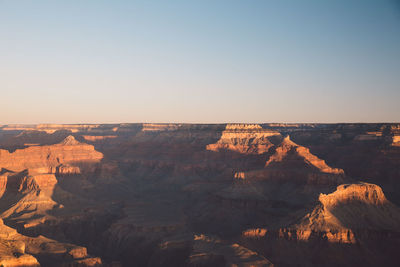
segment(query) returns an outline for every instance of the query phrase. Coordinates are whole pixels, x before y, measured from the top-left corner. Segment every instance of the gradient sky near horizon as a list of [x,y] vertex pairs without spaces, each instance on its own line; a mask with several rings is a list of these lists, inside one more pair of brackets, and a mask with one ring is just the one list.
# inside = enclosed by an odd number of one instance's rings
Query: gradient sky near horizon
[[24,1],[0,0],[0,124],[19,123],[94,123],[139,122],[197,122],[201,123],[242,122],[400,122],[400,2],[393,0],[366,0],[306,1],[271,0],[133,1],[53,1]]

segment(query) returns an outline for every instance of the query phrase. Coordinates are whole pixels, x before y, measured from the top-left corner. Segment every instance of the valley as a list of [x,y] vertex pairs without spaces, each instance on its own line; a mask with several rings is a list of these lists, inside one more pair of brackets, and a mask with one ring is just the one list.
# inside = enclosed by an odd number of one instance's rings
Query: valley
[[400,241],[400,124],[366,124],[137,124],[84,124],[0,125],[0,265],[12,266],[213,266],[398,266],[397,254]]

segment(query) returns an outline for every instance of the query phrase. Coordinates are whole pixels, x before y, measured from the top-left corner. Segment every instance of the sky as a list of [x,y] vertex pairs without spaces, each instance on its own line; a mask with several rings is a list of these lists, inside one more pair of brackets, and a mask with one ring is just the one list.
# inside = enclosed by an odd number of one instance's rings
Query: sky
[[400,122],[400,1],[394,0],[302,0],[267,0],[135,1],[70,0],[26,1],[0,0],[0,124],[25,123],[94,123],[149,122],[214,123],[235,122],[314,122],[321,123],[350,122]]

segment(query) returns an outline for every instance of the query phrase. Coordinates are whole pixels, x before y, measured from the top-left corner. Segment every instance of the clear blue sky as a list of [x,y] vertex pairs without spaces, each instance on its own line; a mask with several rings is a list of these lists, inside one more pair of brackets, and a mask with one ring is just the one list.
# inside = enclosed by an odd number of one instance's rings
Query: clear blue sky
[[149,1],[69,1],[26,1],[0,0],[0,124],[13,123],[42,123],[179,122],[355,122],[400,121],[400,2],[392,0],[366,0],[298,1],[274,0]]

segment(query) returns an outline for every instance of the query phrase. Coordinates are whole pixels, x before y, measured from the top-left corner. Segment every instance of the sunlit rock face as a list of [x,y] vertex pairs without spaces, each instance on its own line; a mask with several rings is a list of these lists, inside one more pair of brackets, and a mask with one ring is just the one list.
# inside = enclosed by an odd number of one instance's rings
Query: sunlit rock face
[[26,247],[25,242],[18,240],[20,236],[17,231],[4,225],[2,220],[0,220],[0,264],[3,266],[40,266],[40,265],[36,258],[29,254],[25,253]]
[[[31,174],[27,171],[23,171],[19,173],[10,173],[4,174],[7,181],[2,185],[5,186],[1,189],[4,193],[2,199],[4,203],[0,206],[4,208],[0,216],[1,218],[19,225],[24,228],[28,228],[44,222],[47,219],[53,217],[46,212],[60,206],[59,204],[52,199],[57,180],[54,174]],[[13,203],[13,205],[7,207],[6,203]]]
[[58,144],[43,146],[33,146],[22,149],[18,149],[11,153],[6,150],[0,150],[0,167],[9,170],[19,172],[28,169],[32,172],[43,173],[55,173],[59,172],[66,173],[79,173],[78,169],[68,165],[91,163],[99,162],[103,158],[103,154],[95,150],[94,146],[78,142],[71,134]]
[[204,266],[398,266],[398,249],[400,245],[400,184],[398,178],[400,173],[399,124],[393,124],[197,124],[141,123],[136,124],[14,125],[0,125],[0,264],[9,266]]
[[[337,255],[337,262],[349,266],[354,263],[340,253],[345,248],[357,254],[362,252],[360,247],[374,248],[379,240],[390,243],[384,245],[386,249],[394,251],[394,247],[399,241],[398,229],[400,224],[400,209],[385,198],[381,188],[376,185],[364,183],[339,185],[334,192],[327,194],[320,194],[317,205],[297,222],[293,220],[292,225],[277,229],[258,228],[248,229],[242,232],[243,241],[250,248],[260,251],[264,249],[271,250],[271,254],[278,253],[273,251],[277,248],[270,248],[279,239],[281,245],[285,243],[286,257],[275,260],[284,264],[292,264],[297,261],[293,256],[301,251],[305,252],[304,257],[310,257],[310,262],[312,257],[307,248],[318,243],[322,250],[330,248],[331,252]],[[372,259],[358,258],[355,262],[368,264]],[[387,259],[385,254],[382,258],[390,265],[396,264]],[[317,264],[329,265],[322,260]],[[299,244],[294,248],[291,244]],[[312,263],[302,263],[307,266]]]
[[118,136],[112,135],[105,136],[89,135],[83,135],[82,137],[87,141],[95,142],[97,141],[101,141],[107,139],[115,138]]
[[206,146],[207,150],[216,151],[225,150],[229,150],[245,154],[262,154],[269,151],[269,150],[273,145],[271,141],[271,137],[277,137],[281,135],[277,132],[273,131],[264,129],[259,125],[253,124],[228,124],[225,129],[222,133],[221,138],[214,144],[210,144]]
[[[325,231],[329,241],[336,242],[355,243],[356,240],[352,232],[362,229],[371,229],[387,231],[396,231],[400,223],[400,209],[385,198],[382,190],[378,185],[363,183],[357,183],[355,184],[344,184],[337,187],[335,192],[328,194],[321,194],[319,197],[319,205],[310,213],[305,216],[300,224],[295,227],[299,229],[308,229],[312,231]],[[348,233],[348,235],[335,235],[336,232],[341,233]]]
[[3,224],[3,222],[0,218],[0,263],[4,266],[100,266],[102,263],[101,259],[97,257],[92,257],[87,254],[86,248],[67,243],[63,243],[58,241],[41,236],[34,237],[22,235],[14,229]]
[[267,160],[263,169],[251,170],[240,175],[244,179],[255,181],[260,180],[258,181],[266,180],[273,181],[278,183],[282,182],[292,182],[298,184],[321,185],[335,185],[344,182],[344,171],[339,168],[333,168],[327,165],[325,161],[312,154],[308,148],[299,145],[292,141],[288,135],[279,143],[273,147],[275,151]]
[[145,123],[147,124],[143,124],[142,131],[147,132],[147,131],[151,132],[156,131],[154,132],[163,131],[174,131],[178,129],[182,126],[178,124],[165,124],[149,123]]
[[270,157],[266,163],[266,167],[275,163],[282,162],[285,157],[289,157],[290,154],[294,154],[298,157],[301,158],[304,163],[311,166],[315,168],[319,171],[323,173],[339,174],[343,174],[345,172],[341,169],[329,167],[325,162],[325,161],[320,159],[314,155],[310,153],[310,151],[307,147],[300,146],[292,141],[288,135],[276,149],[275,154]]
[[393,136],[392,143],[393,146],[400,146],[400,135],[398,136]]
[[[6,150],[0,150],[0,165],[1,169],[0,182],[0,217],[9,224],[25,231],[55,219],[51,212],[64,207],[54,199],[55,190],[58,183],[56,175],[76,175],[81,173],[81,165],[86,171],[88,166],[97,163],[103,158],[103,154],[95,150],[93,146],[79,142],[72,136],[68,136],[58,144],[44,146],[36,145],[10,152]],[[56,264],[81,264],[81,266],[94,266],[101,263],[101,259],[88,256],[85,248],[61,243],[57,241],[47,240],[40,237],[30,239],[22,235],[15,234],[6,237],[2,244],[7,243],[7,249],[0,249],[0,262],[5,266],[39,266],[39,263],[48,261]],[[64,196],[69,194],[61,189],[57,189],[58,195]],[[18,252],[13,244],[17,244],[24,249]],[[8,227],[4,226],[1,231],[9,232]],[[25,248],[30,253],[25,254]],[[29,254],[37,255],[39,259],[35,257]]]

